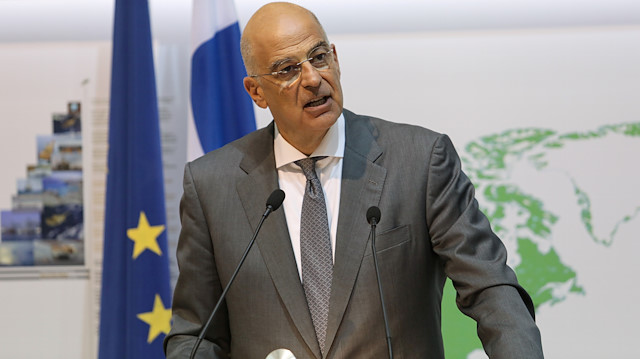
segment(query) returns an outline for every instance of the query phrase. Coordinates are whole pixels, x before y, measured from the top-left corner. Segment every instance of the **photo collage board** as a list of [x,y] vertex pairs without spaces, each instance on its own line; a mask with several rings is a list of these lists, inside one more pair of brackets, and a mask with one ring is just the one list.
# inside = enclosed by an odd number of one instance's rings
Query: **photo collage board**
[[16,193],[12,198],[12,209],[0,211],[0,267],[33,266],[84,265],[83,179],[82,162],[81,102],[67,102],[67,113],[53,113],[52,118],[52,134],[36,136],[37,155],[36,163],[27,165],[25,178],[17,179]]

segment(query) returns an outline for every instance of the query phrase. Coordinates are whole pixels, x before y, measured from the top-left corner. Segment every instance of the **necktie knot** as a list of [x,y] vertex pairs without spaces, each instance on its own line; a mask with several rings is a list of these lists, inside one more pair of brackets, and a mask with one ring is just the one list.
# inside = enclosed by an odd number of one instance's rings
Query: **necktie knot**
[[315,165],[317,161],[325,158],[328,156],[318,156],[314,157],[310,157],[295,161],[294,163],[302,169],[303,173],[308,180],[314,180],[318,178],[315,169]]

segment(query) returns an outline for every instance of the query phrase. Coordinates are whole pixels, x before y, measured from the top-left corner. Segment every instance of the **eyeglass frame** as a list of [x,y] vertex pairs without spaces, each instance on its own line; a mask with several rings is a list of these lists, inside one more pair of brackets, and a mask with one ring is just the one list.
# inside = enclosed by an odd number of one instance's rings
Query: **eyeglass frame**
[[[299,79],[302,72],[302,67],[301,65],[314,59],[315,56],[308,58],[303,60],[297,63],[292,65],[287,65],[295,68],[289,71],[294,71],[298,73],[292,80],[291,83],[287,84],[284,82],[282,83],[287,85],[285,86],[289,86],[294,83]],[[248,75],[248,77],[254,78],[266,76],[277,76],[283,74],[284,68],[283,70],[260,74]],[[329,55],[335,52],[333,46],[331,49],[325,52],[315,55]],[[327,68],[317,68],[312,65],[313,68],[320,71],[330,68],[330,66],[327,60]]]

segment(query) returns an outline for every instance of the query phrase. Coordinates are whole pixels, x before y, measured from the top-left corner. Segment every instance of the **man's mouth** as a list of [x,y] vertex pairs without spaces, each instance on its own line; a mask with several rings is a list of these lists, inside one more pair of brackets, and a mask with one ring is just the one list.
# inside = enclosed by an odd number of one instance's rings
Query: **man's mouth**
[[328,96],[315,100],[314,100],[308,103],[304,106],[305,108],[310,107],[314,107],[322,105],[326,103],[328,98]]

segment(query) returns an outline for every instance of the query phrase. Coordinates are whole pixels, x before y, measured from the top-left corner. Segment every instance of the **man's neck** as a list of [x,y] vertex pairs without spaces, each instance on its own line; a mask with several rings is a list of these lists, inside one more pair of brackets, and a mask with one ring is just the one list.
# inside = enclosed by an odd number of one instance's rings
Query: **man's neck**
[[307,156],[311,155],[318,147],[322,142],[328,130],[325,130],[324,132],[312,135],[313,136],[290,136],[287,134],[280,132],[283,138],[295,148],[299,151]]
[[296,147],[284,137],[277,125],[275,127],[274,149],[276,162],[276,168],[309,156],[319,156],[344,157],[345,135],[345,130],[344,117],[341,115],[336,122],[326,133],[319,144],[315,144],[302,149]]

